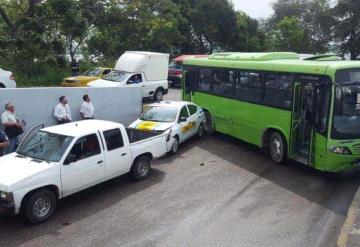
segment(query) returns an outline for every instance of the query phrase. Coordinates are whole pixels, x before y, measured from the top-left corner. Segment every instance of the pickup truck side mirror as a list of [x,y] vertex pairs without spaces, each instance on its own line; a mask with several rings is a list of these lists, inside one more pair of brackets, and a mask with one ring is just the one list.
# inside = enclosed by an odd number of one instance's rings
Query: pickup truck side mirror
[[182,122],[186,122],[187,120],[187,118],[185,117],[180,117],[178,122],[181,123]]
[[77,159],[76,155],[72,154],[69,154],[66,158],[63,165],[68,165],[72,163],[74,163],[78,160]]

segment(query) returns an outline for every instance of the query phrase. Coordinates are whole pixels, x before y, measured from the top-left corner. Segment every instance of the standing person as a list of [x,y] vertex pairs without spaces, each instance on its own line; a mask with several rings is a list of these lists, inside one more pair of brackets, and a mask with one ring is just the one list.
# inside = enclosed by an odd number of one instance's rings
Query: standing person
[[58,124],[62,124],[71,122],[72,120],[70,107],[69,107],[67,98],[65,96],[61,96],[59,99],[60,103],[59,103],[55,106],[54,115],[54,116],[57,120]]
[[83,103],[82,103],[80,111],[81,119],[85,120],[88,119],[94,119],[94,109],[93,105],[91,101],[91,99],[86,93],[83,97]]
[[24,124],[19,123],[19,119],[15,114],[15,106],[10,103],[6,103],[5,106],[5,112],[1,115],[1,119],[2,125],[7,136],[9,141],[9,146],[8,144],[5,153],[8,154],[13,152],[16,150],[18,142],[18,136],[22,134],[23,132],[23,128]]
[[0,131],[0,157],[4,155],[5,153],[5,148],[9,145],[9,141],[7,135],[6,137],[5,131],[4,133],[1,129]]
[[75,61],[77,60],[75,58],[73,61],[72,59],[71,66],[71,75],[74,76],[78,76],[80,71],[80,66],[79,62]]

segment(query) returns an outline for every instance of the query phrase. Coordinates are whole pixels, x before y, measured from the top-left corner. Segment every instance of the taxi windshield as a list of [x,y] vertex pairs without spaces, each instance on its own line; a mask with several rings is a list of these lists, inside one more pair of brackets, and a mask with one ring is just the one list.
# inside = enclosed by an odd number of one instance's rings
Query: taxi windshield
[[176,118],[178,110],[177,109],[177,108],[172,107],[168,107],[152,106],[141,115],[140,120],[146,121],[165,122],[174,122]]
[[92,69],[88,70],[85,72],[84,73],[85,76],[92,76],[97,77],[101,74],[102,70],[100,69]]
[[67,148],[73,139],[73,137],[56,134],[43,131],[40,131],[28,139],[18,148],[17,153],[32,158],[46,161],[51,162],[59,162]]

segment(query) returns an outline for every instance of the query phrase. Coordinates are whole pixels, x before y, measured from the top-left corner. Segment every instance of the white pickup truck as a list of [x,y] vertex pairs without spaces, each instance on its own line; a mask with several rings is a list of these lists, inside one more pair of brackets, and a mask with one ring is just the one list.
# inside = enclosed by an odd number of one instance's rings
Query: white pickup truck
[[144,131],[125,128],[122,124],[107,121],[93,120],[76,122],[45,128],[26,137],[15,153],[0,157],[0,214],[10,216],[20,213],[31,223],[38,224],[46,221],[53,213],[56,207],[57,200],[112,178],[128,173],[137,181],[145,179],[150,175],[150,160],[163,156],[167,152],[166,145],[170,138],[169,133]]

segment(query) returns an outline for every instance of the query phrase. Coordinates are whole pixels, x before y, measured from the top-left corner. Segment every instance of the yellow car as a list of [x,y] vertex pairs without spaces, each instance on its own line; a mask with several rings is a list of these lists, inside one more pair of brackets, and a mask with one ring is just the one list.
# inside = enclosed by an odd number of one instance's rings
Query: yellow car
[[114,69],[108,68],[95,68],[93,69],[88,70],[82,75],[65,78],[63,80],[61,83],[62,88],[63,87],[86,87],[89,82],[96,80],[100,78],[104,78],[107,74],[111,72]]

